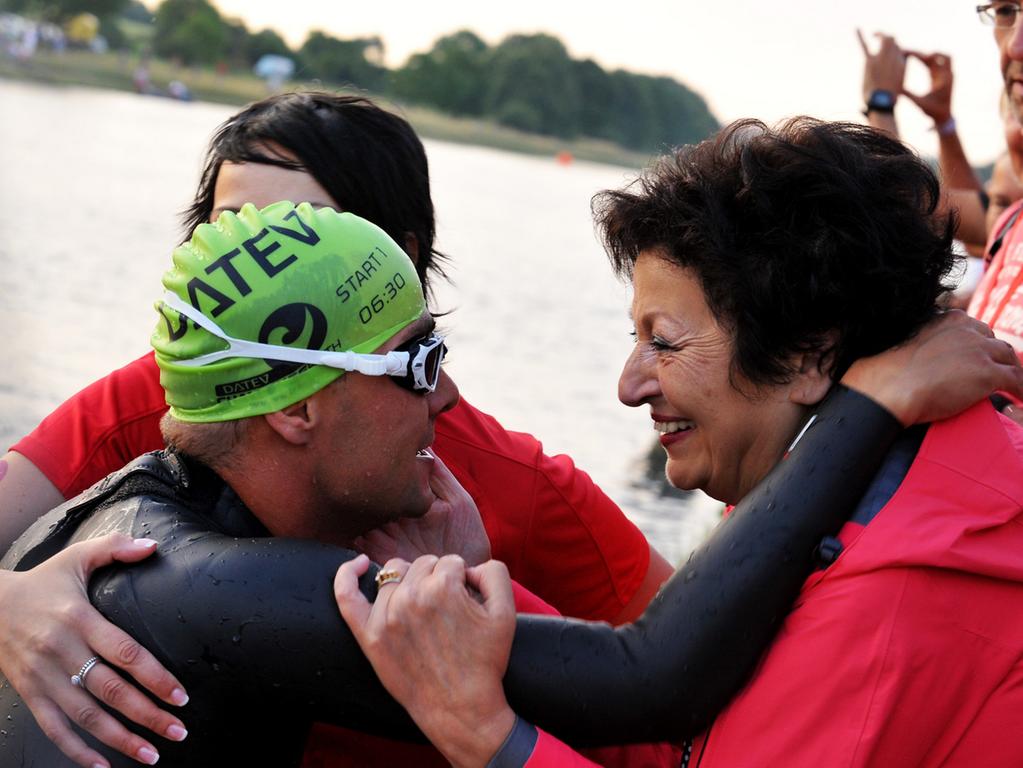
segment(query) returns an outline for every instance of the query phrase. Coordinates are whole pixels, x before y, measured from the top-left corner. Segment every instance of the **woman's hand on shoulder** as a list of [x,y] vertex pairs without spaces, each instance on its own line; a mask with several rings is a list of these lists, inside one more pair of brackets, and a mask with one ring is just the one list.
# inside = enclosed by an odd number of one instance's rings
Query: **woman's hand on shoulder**
[[1023,397],[1023,369],[1012,345],[995,338],[989,326],[959,310],[951,310],[938,315],[909,340],[880,354],[857,360],[842,378],[841,383],[868,396],[886,408],[906,426],[939,420],[953,416],[993,393],[1001,390],[1018,398]]
[[[0,669],[34,715],[43,731],[67,757],[86,768],[109,765],[108,761],[90,747],[70,728],[71,721],[105,744],[145,764],[154,764],[159,756],[151,742],[131,732],[100,707],[99,700],[136,723],[170,740],[181,741],[187,733],[181,721],[158,707],[134,686],[130,678],[168,704],[182,706],[188,699],[179,683],[154,657],[127,634],[106,620],[89,602],[85,586],[94,570],[116,561],[130,563],[145,559],[155,551],[156,543],[148,539],[133,540],[122,534],[112,534],[72,545],[28,572],[0,571],[0,612],[5,618],[0,624]],[[85,675],[84,687],[75,686],[71,680],[94,655],[100,659]],[[114,666],[131,675],[127,680],[115,671]]]

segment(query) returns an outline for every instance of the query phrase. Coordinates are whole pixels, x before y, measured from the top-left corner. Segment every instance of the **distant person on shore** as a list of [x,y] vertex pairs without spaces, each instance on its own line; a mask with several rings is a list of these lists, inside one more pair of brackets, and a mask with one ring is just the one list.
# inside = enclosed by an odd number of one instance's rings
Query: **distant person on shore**
[[190,90],[185,83],[179,80],[173,80],[168,83],[167,95],[170,97],[180,101],[191,101],[193,97]]
[[292,58],[276,54],[263,54],[253,66],[253,74],[265,80],[268,93],[273,94],[280,92],[286,80],[290,79],[294,75],[295,64]]
[[154,90],[151,80],[150,57],[148,53],[144,53],[140,58],[138,63],[133,72],[132,80],[135,91],[140,94],[151,94]]
[[27,19],[20,36],[12,47],[13,55],[16,61],[20,63],[27,63],[33,59],[37,50],[40,36],[38,24]]

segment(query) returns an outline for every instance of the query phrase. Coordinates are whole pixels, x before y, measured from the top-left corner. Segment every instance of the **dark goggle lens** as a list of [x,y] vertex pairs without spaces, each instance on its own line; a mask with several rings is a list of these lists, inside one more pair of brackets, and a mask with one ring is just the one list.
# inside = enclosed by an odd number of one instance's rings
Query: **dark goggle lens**
[[426,382],[431,391],[435,388],[438,381],[442,363],[447,351],[446,346],[442,340],[432,349],[428,351],[424,371]]
[[411,340],[396,350],[409,352],[409,364],[405,375],[392,377],[395,383],[413,392],[423,393],[432,391],[436,388],[443,360],[447,350],[442,337],[432,333],[426,336]]

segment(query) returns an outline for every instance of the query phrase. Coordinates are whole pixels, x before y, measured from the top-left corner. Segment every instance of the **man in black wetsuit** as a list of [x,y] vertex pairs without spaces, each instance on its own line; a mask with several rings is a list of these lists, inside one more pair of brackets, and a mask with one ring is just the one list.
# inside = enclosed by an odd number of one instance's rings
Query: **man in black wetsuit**
[[[337,711],[353,710],[344,720],[373,731],[375,724],[360,721],[365,700],[350,693],[368,688],[373,676],[351,642],[348,656],[335,647],[345,625],[333,619],[329,578],[312,591],[291,582],[296,573],[277,565],[289,550],[287,541],[253,537],[298,537],[346,547],[356,536],[396,518],[423,516],[433,501],[434,458],[425,450],[433,441],[433,420],[457,401],[457,389],[439,370],[444,351],[411,260],[381,229],[350,214],[279,202],[260,211],[250,205],[199,227],[190,242],[176,249],[153,342],[171,410],[162,425],[169,450],[143,456],[93,489],[44,517],[8,553],[3,567],[30,568],[69,543],[113,530],[158,539],[161,553],[138,569],[106,572],[93,581],[94,598],[104,611],[175,668],[201,665],[213,674],[190,682],[190,736],[181,746],[162,741],[160,750],[180,764],[291,764],[300,756],[310,707],[326,706],[313,691],[327,677],[345,672],[335,689]],[[43,738],[25,738],[36,726],[25,707],[13,707],[15,692],[4,684],[0,699],[10,716],[0,739],[0,765],[62,766],[67,760]],[[297,661],[273,650],[288,647],[280,632],[299,633],[303,652],[326,663],[309,675],[309,690],[294,689],[270,707],[260,694]],[[293,587],[291,605],[277,605],[246,576],[246,571],[276,570],[274,589]],[[326,546],[305,553],[306,564],[324,557],[328,575],[351,553]],[[264,660],[256,674],[236,674],[253,657]],[[265,601],[283,621],[265,622],[261,606]],[[388,703],[392,724],[405,721],[400,708]],[[253,741],[250,734],[262,730],[279,738]],[[213,638],[198,628],[220,625]],[[329,630],[311,625],[328,618]]]

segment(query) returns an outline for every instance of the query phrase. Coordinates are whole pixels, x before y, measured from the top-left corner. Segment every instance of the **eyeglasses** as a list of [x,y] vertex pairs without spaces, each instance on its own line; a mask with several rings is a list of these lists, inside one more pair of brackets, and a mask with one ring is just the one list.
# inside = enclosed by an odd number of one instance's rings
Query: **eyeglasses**
[[254,342],[230,336],[211,320],[181,299],[173,292],[167,291],[163,298],[164,304],[215,336],[228,343],[229,348],[188,359],[174,361],[180,366],[197,367],[228,358],[251,358],[312,365],[321,365],[371,376],[389,375],[401,387],[418,393],[433,392],[437,385],[443,359],[447,351],[443,336],[432,332],[406,342],[390,352],[379,354],[306,349]]
[[981,21],[985,25],[1003,29],[1011,29],[1016,27],[1019,21],[1021,10],[1020,4],[1016,2],[995,2],[976,6],[976,10]]

